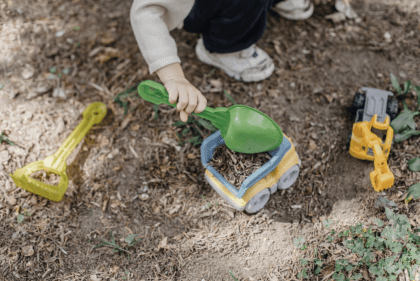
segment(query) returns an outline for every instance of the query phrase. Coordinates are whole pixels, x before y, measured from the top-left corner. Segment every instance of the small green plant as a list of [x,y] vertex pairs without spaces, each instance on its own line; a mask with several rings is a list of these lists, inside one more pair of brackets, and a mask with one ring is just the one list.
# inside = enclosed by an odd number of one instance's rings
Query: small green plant
[[158,109],[159,109],[158,105],[154,104],[153,107],[154,113],[155,111],[155,117],[154,115],[155,120],[158,120]]
[[376,204],[376,205],[381,207],[388,208],[395,210],[397,210],[398,209],[395,202],[386,198],[386,197],[379,196],[377,201]]
[[[186,143],[190,143],[194,146],[201,144],[203,140],[202,130],[208,130],[212,132],[216,132],[218,130],[211,122],[201,118],[196,119],[189,115],[187,122],[177,121],[171,125],[178,127],[183,127],[181,134],[177,133],[176,134],[178,138],[178,144],[183,145]],[[111,99],[124,109],[124,115],[126,115],[128,111],[128,107],[130,99],[137,99],[140,97],[137,93],[137,88],[140,83],[138,83],[130,88],[128,88]],[[155,113],[154,118],[158,121],[158,114],[159,106],[154,104],[153,109]]]
[[[106,246],[114,249],[112,250],[115,252],[123,253],[123,252],[127,253],[128,258],[130,258],[130,252],[127,250],[117,245],[114,237],[112,233],[113,232],[110,232],[111,236],[111,241],[109,242],[105,240],[101,239],[102,243],[101,243],[93,248],[95,249],[102,246]],[[132,234],[125,238],[125,242],[129,245],[127,246],[130,247],[134,245],[138,242],[142,240],[141,238],[136,240],[134,239],[139,235],[135,234]]]
[[412,88],[417,94],[417,103],[416,110],[414,111],[409,110],[407,104],[403,98],[402,102],[403,106],[403,110],[391,123],[391,127],[393,128],[395,135],[394,142],[401,142],[409,138],[414,135],[419,135],[420,131],[416,131],[416,124],[414,120],[414,116],[419,115],[420,99],[420,86],[416,86],[412,87],[412,84],[410,80],[404,82],[404,90],[401,89],[398,79],[391,73],[391,81],[394,88],[397,92],[400,97],[404,98],[410,91]]
[[223,90],[224,93],[229,100],[235,105],[237,104],[234,100],[232,96],[225,90]]
[[74,31],[79,31],[80,29],[80,27],[78,26],[76,26],[74,27],[73,28]]
[[128,243],[129,248],[130,246],[134,246],[134,245],[142,240],[141,238],[136,240],[135,237],[140,236],[137,234],[132,234],[130,235],[125,238],[125,242]]
[[333,223],[331,219],[328,219],[324,220],[324,225],[326,228],[330,228],[332,224]]
[[306,245],[302,244],[306,241],[305,240],[304,238],[300,236],[299,238],[295,238],[294,241],[294,245],[298,248],[302,250],[306,249]]
[[128,87],[127,85],[126,89],[122,92],[121,92],[115,97],[111,98],[111,99],[124,109],[124,115],[126,115],[128,110],[128,105],[129,101],[125,100],[125,101],[122,99],[127,99],[131,98],[138,99],[139,97],[138,93],[137,95],[137,91],[138,85],[141,83],[137,83],[137,84],[129,88]]
[[[381,281],[390,280],[397,280],[397,276],[407,270],[412,281],[414,274],[420,266],[420,236],[413,231],[406,215],[399,215],[394,213],[392,209],[385,207],[385,213],[390,223],[384,227],[384,223],[381,219],[376,219],[376,223],[380,229],[375,230],[370,229],[364,229],[360,223],[347,230],[338,233],[337,237],[346,237],[342,242],[344,246],[349,249],[358,257],[358,261],[354,262],[344,259],[338,259],[334,261],[335,265],[334,272],[331,279],[339,281],[362,280],[362,275],[360,271],[362,267],[367,268],[372,280],[377,280]],[[313,266],[304,259],[301,259],[301,266],[305,268],[298,274],[297,278],[311,278],[305,269],[314,268],[313,274],[316,275],[320,273],[325,263],[320,257],[315,247],[315,258],[313,260]],[[328,251],[321,256],[328,259]],[[295,239],[295,245],[303,244]],[[329,236],[336,235],[333,230]],[[380,257],[378,253],[382,254]]]
[[215,73],[216,69],[214,67],[209,74],[206,74],[206,77],[209,78]]
[[15,144],[4,136],[4,135],[3,131],[0,135],[0,143],[1,145],[2,141],[5,141],[11,145],[14,146]]
[[67,68],[63,70],[63,74],[66,75],[68,75],[70,73],[71,69]]
[[[203,137],[201,129],[206,129],[212,132],[214,132],[218,130],[212,123],[208,121],[201,118],[196,119],[189,115],[187,122],[177,121],[173,123],[173,126],[180,127],[184,127],[180,134],[176,133],[179,141],[177,144],[182,145],[188,142],[192,143],[193,146],[196,146],[202,143]],[[183,138],[188,138],[184,141],[182,141]]]
[[229,271],[230,274],[234,280],[234,281],[238,281],[233,274],[232,271]]
[[18,214],[17,219],[18,225],[19,223],[20,225],[21,221],[22,223],[25,217],[26,216],[30,217],[32,214],[27,212],[27,210],[25,209],[23,214]]
[[420,182],[409,187],[406,199],[405,200],[407,203],[411,201],[412,199],[416,199],[420,198]]
[[296,276],[300,279],[304,278],[308,278],[308,273],[307,275],[306,269],[304,269]]

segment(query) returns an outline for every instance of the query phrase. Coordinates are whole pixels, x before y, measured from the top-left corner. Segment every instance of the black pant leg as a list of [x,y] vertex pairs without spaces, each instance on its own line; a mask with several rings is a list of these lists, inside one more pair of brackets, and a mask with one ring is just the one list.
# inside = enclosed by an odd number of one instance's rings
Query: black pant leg
[[261,38],[265,31],[267,23],[267,12],[275,0],[212,0],[196,0],[194,5],[190,13],[184,22],[184,30],[191,32],[202,33],[205,47],[209,52],[228,53],[239,51],[247,48],[254,44]]

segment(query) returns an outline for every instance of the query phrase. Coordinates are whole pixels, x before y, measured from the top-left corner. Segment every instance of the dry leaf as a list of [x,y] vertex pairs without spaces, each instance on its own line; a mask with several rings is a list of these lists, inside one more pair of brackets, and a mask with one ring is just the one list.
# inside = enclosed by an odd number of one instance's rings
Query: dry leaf
[[105,218],[103,218],[100,220],[103,225],[106,226],[110,223],[109,222],[108,219],[104,217]]
[[179,209],[183,206],[179,204],[180,205],[177,205],[173,206],[169,212],[168,211],[169,215],[171,215],[179,211]]
[[140,127],[140,124],[134,124],[136,125],[133,125],[129,128],[133,131],[138,131]]
[[159,249],[166,248],[167,246],[167,237],[165,237],[159,242],[158,247]]
[[29,257],[27,256],[32,256],[34,253],[33,246],[31,245],[27,246],[26,246],[22,248],[22,251],[23,255]]
[[193,184],[188,190],[188,191],[190,194],[194,193],[198,191],[198,188],[196,184]]
[[90,278],[91,281],[101,281],[102,279],[97,277],[96,275],[91,275]]
[[105,147],[106,146],[110,143],[109,139],[108,139],[105,137],[104,136],[101,140],[100,145],[101,147]]
[[121,128],[123,131],[132,120],[133,118],[131,114],[129,114],[121,123]]
[[234,218],[234,213],[233,212],[229,210],[225,210],[226,214],[231,218]]
[[316,150],[317,148],[317,144],[316,146],[315,140],[314,142],[311,138],[309,141],[309,145],[308,148],[312,151]]
[[36,195],[33,195],[30,200],[29,203],[32,205],[36,205],[38,201]]
[[114,265],[113,267],[112,265],[112,269],[111,267],[109,271],[111,275],[112,274],[113,274],[117,272],[120,268],[118,266]]
[[108,32],[103,35],[101,39],[101,43],[104,45],[109,45],[117,41],[118,37],[118,34],[114,32]]
[[212,79],[210,80],[209,81],[209,82],[214,88],[219,89],[221,90],[222,88],[222,82],[220,80]]

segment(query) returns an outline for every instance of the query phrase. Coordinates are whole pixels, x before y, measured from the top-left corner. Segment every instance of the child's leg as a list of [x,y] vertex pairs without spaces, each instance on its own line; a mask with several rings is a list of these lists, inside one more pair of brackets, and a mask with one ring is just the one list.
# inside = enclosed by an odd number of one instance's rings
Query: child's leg
[[267,14],[268,9],[272,6],[273,0],[256,0],[252,1],[236,0],[196,0],[194,5],[189,15],[184,21],[184,30],[191,32],[201,33],[203,37],[205,47],[211,53],[230,53],[243,50],[255,44],[261,37],[266,29]]
[[196,49],[197,56],[202,62],[222,69],[230,76],[238,80],[247,82],[258,81],[268,78],[274,72],[274,65],[272,59],[261,49],[254,45],[261,37],[266,29],[267,13],[272,4],[272,0],[257,0],[253,1],[235,0],[196,0],[191,12],[184,22],[184,27],[185,31],[201,33],[203,37],[199,39]]

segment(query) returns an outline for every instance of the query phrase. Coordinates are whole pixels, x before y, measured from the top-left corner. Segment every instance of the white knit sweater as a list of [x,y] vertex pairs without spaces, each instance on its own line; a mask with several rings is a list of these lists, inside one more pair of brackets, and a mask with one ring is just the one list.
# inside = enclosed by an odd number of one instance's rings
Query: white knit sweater
[[194,0],[134,0],[131,10],[130,18],[132,27],[141,52],[148,65],[151,74],[157,70],[167,65],[181,61],[177,54],[177,49],[175,41],[170,35],[170,31],[176,28],[182,28],[184,19],[187,17],[194,4]]

